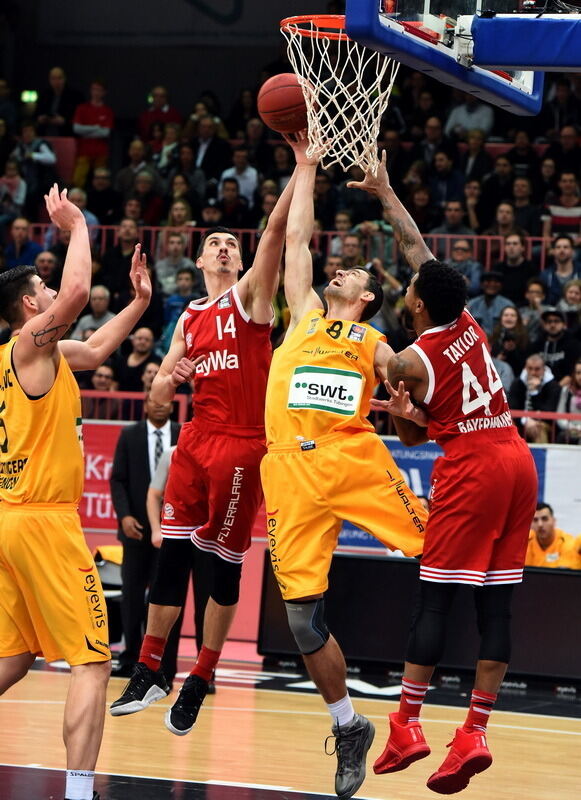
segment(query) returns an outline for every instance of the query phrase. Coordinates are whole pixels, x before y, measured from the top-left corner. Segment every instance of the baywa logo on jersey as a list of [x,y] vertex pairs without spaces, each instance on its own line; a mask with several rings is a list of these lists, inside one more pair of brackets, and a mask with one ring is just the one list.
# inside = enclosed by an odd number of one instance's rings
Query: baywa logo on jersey
[[361,342],[364,340],[366,333],[366,329],[364,326],[353,323],[351,326],[347,335],[347,338],[354,341]]
[[226,295],[220,299],[217,305],[218,309],[223,309],[231,307],[231,299],[230,295]]
[[174,507],[169,503],[165,503],[164,508],[164,517],[167,519],[173,519],[174,517]]
[[288,400],[288,408],[297,409],[313,409],[348,416],[354,416],[359,406],[363,382],[361,373],[346,370],[309,366],[301,366],[296,368],[290,382]]

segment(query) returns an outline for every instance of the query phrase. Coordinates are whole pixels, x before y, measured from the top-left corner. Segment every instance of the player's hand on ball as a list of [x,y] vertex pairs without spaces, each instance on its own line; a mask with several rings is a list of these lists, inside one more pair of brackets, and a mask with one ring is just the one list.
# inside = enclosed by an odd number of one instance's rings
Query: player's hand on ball
[[193,360],[183,357],[177,362],[171,375],[172,383],[176,386],[191,380],[198,365],[203,362],[206,356],[202,355]]

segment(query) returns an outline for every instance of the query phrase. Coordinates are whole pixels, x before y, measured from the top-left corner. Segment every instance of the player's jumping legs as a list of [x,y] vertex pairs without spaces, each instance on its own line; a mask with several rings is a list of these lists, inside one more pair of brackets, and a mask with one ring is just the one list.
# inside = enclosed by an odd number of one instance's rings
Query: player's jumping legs
[[35,655],[26,652],[15,656],[0,657],[0,695],[4,694],[10,687],[25,677],[29,669],[35,661]]

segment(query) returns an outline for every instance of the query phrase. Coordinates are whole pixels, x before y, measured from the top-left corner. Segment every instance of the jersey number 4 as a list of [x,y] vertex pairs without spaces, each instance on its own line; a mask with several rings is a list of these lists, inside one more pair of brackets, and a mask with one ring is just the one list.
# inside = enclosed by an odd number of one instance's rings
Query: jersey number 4
[[462,411],[464,415],[468,416],[479,409],[483,407],[487,416],[491,416],[490,405],[492,396],[503,388],[502,383],[495,368],[488,350],[485,344],[482,344],[482,349],[488,381],[488,390],[485,390],[466,362],[462,363],[462,379],[463,383],[462,400]]
[[232,338],[236,338],[236,330],[234,314],[230,313],[226,321],[225,325],[222,325],[222,319],[220,316],[216,316],[217,335],[221,342],[226,334],[230,335]]

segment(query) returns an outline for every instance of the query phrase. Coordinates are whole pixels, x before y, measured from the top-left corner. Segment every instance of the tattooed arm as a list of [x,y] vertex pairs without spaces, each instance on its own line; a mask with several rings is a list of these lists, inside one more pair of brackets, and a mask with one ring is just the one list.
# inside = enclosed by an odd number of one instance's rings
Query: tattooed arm
[[400,251],[412,269],[417,272],[422,264],[435,258],[433,254],[427,246],[415,223],[395,193],[390,183],[386,168],[386,153],[384,149],[376,176],[369,171],[362,182],[351,181],[346,185],[350,188],[355,188],[365,190],[379,199],[386,213],[387,218],[393,229],[395,238]]

